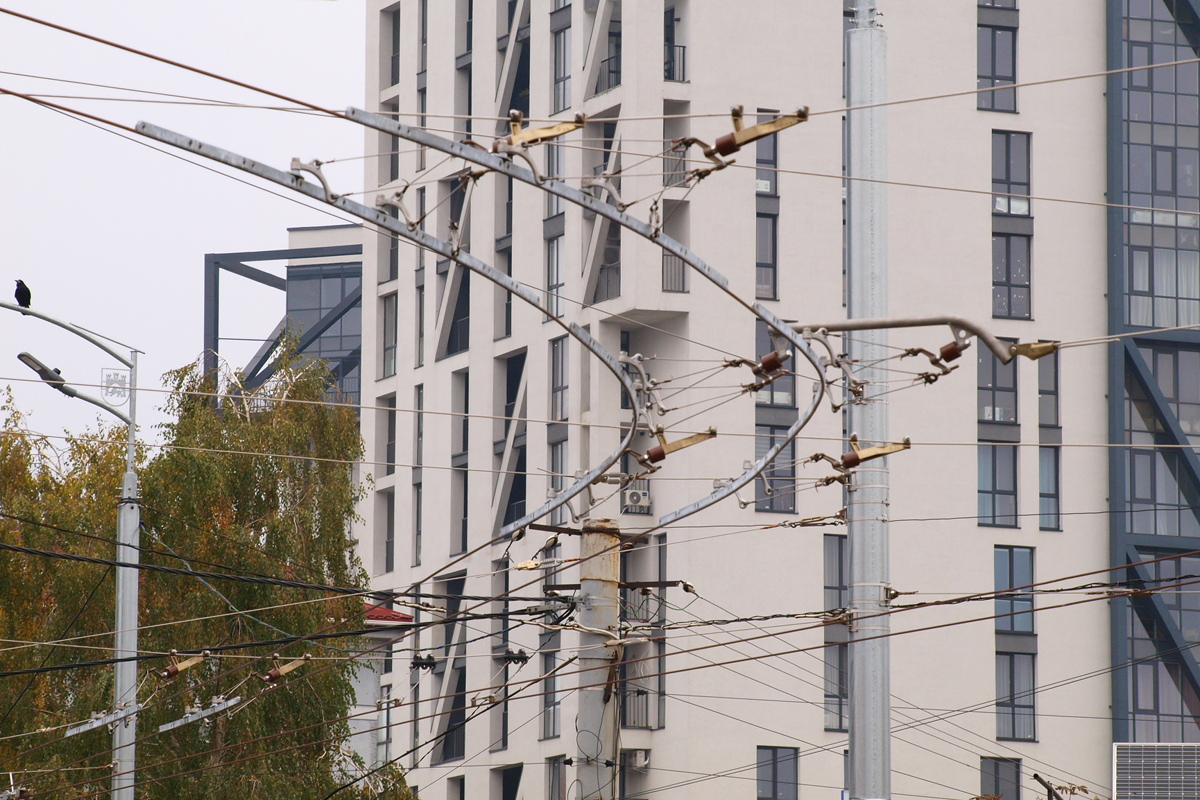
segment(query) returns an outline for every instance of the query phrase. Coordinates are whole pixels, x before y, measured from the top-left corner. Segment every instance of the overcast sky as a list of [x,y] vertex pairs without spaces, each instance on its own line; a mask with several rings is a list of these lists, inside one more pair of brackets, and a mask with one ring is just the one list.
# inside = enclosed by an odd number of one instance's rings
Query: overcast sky
[[[140,387],[160,389],[162,373],[196,359],[202,348],[202,272],[205,253],[286,248],[288,227],[334,224],[336,219],[149,148],[17,98],[0,96],[0,298],[10,303],[17,277],[31,286],[35,309],[104,334],[142,350]],[[6,0],[4,7],[332,108],[364,105],[364,4],[359,0],[210,0],[196,5],[154,0]],[[129,125],[146,120],[287,170],[291,157],[326,160],[362,156],[365,130],[350,123],[296,113],[143,102],[170,99],[60,81],[67,80],[267,106],[281,105],[274,99],[15,18],[0,14],[0,87],[29,94],[139,99],[135,102],[57,98],[53,101]],[[32,429],[54,435],[94,428],[100,411],[26,379],[34,376],[15,356],[25,349],[79,383],[99,383],[102,368],[119,366],[102,352],[44,322],[0,309],[0,384],[10,386]],[[250,289],[248,281],[224,280],[221,334],[232,337],[265,337],[284,311],[282,292]],[[362,189],[361,159],[326,168],[336,192]],[[139,405],[139,426],[147,438],[156,438],[163,395],[145,392]],[[252,352],[255,346],[229,344],[230,354]]]

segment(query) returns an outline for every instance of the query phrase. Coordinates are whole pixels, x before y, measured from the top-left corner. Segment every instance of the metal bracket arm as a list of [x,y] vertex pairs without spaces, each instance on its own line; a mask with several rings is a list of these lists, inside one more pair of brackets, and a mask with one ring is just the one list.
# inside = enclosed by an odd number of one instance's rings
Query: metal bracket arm
[[278,654],[274,654],[273,659],[273,668],[260,677],[266,684],[275,684],[285,675],[310,661],[311,655],[307,654],[301,658],[292,661],[286,664],[281,664],[278,659]]
[[199,654],[183,660],[178,659],[177,651],[171,650],[171,664],[166,668],[155,673],[160,678],[164,680],[168,680],[175,677],[181,672],[206,660],[211,655],[210,651],[206,650]]
[[671,453],[716,437],[717,429],[711,426],[708,431],[699,433],[671,442],[667,441],[661,427],[656,432],[660,444],[647,450],[646,459],[653,464],[664,460],[667,455]]
[[909,449],[912,444],[907,436],[901,443],[894,443],[866,448],[861,448],[858,443],[857,434],[851,434],[849,440],[852,450],[842,455],[842,466],[848,469],[858,466],[862,462],[882,457],[894,453]]
[[312,174],[319,182],[323,188],[328,202],[335,200],[339,196],[332,192],[327,180],[321,170],[322,162],[315,160],[308,163],[302,162],[297,158],[292,158],[289,171],[300,177],[299,173],[304,172]]
[[556,138],[581,128],[586,124],[586,115],[581,113],[575,115],[574,119],[549,126],[537,128],[522,128],[523,114],[517,110],[511,110],[509,115],[510,135],[493,141],[492,152],[501,153],[503,146],[513,147],[534,144]]
[[954,361],[969,345],[968,334],[974,335],[1006,365],[1015,357],[1021,355],[1035,360],[1058,349],[1058,344],[1053,342],[1011,344],[1001,341],[985,328],[961,317],[947,316],[937,317],[910,318],[851,319],[828,324],[792,324],[793,329],[801,333],[823,331],[836,332],[949,325],[955,337],[954,342],[942,348],[940,354],[943,361]]
[[805,121],[808,117],[808,107],[802,106],[793,114],[785,115],[759,123],[748,128],[743,128],[743,105],[732,107],[731,112],[734,131],[718,138],[714,145],[713,150],[722,156],[727,156],[740,150],[742,146]]

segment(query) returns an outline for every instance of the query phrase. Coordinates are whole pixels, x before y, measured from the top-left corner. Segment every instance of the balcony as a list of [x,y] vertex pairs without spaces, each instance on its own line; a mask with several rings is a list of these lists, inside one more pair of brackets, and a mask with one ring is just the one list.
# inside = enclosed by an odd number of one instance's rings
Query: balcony
[[686,47],[682,45],[665,45],[664,80],[674,82],[686,82]]
[[617,54],[601,61],[599,74],[597,84],[596,93],[599,94],[615,88],[621,84],[621,55]]
[[676,255],[664,252],[662,259],[662,292],[687,293],[687,268],[683,261]]

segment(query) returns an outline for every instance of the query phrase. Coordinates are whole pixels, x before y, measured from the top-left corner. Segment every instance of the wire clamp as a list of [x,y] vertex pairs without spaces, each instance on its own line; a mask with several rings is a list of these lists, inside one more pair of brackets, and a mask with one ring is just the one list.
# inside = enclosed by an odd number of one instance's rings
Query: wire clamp
[[302,177],[300,173],[305,172],[313,175],[319,182],[324,189],[326,202],[333,202],[340,196],[332,192],[330,186],[321,169],[323,162],[315,160],[306,163],[297,158],[291,159],[290,172],[298,178]]

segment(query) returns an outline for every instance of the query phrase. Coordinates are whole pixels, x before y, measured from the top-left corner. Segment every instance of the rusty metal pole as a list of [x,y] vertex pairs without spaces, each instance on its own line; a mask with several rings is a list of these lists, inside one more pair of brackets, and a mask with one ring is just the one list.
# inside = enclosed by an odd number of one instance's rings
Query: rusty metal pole
[[607,645],[619,636],[619,589],[620,541],[618,521],[608,519],[590,519],[584,521],[582,528],[580,575],[581,591],[579,621],[581,626],[596,632],[583,631],[580,636],[579,711],[576,732],[575,772],[579,788],[579,800],[613,800],[615,785],[617,755],[615,751],[616,714],[617,702],[609,686],[616,663],[617,650]]

